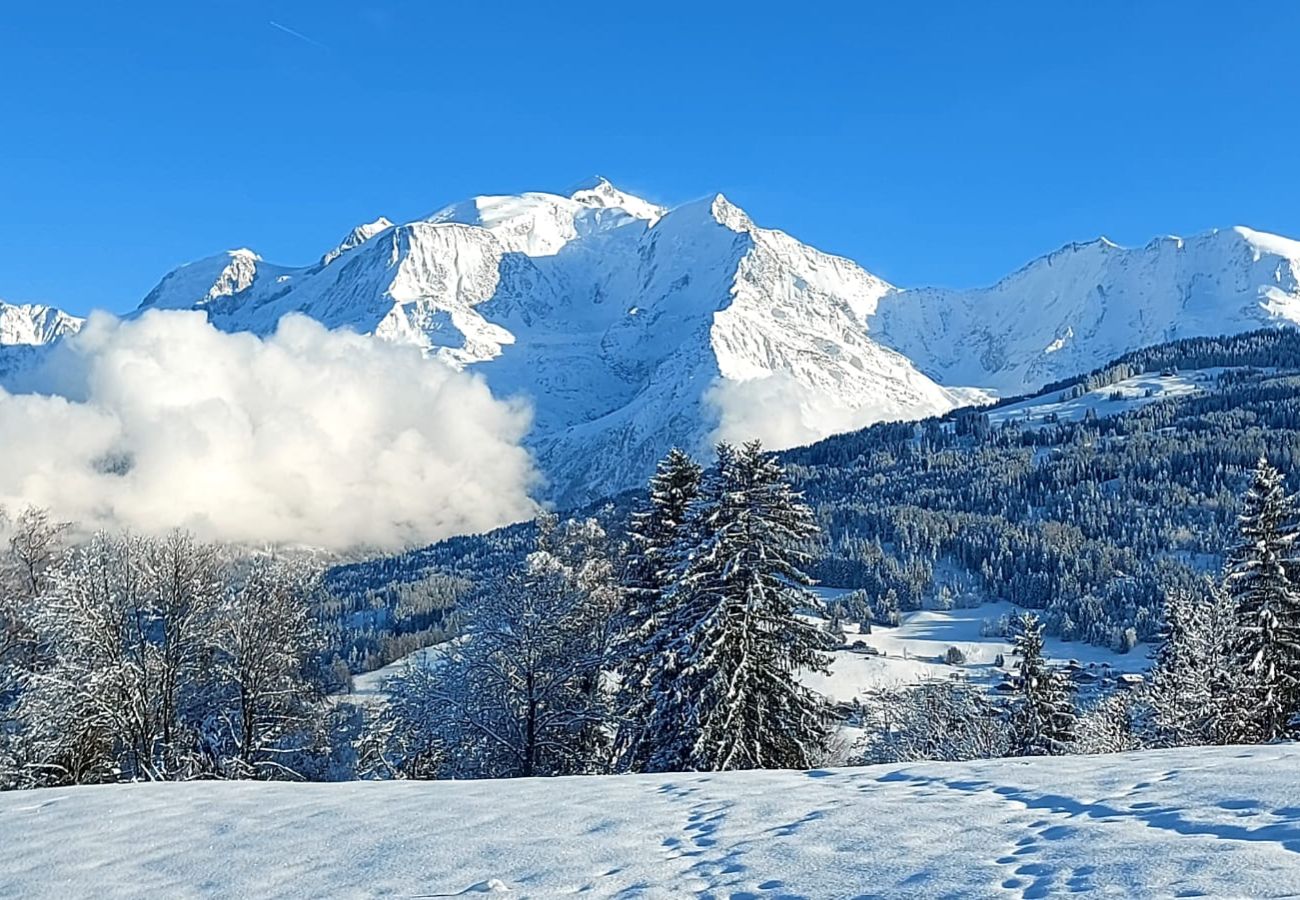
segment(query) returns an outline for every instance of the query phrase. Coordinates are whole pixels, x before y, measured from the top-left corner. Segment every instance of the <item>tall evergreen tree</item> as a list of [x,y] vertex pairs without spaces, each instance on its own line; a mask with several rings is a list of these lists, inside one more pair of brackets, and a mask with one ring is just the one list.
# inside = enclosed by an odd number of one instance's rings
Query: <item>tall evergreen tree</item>
[[1237,740],[1272,740],[1290,733],[1300,706],[1300,596],[1295,579],[1296,510],[1293,498],[1287,494],[1280,472],[1261,456],[1238,521],[1240,541],[1229,557],[1225,574],[1225,586],[1236,606],[1236,626],[1232,651],[1245,687],[1243,699],[1249,720]]
[[700,491],[701,467],[686,453],[675,446],[657,465],[655,474],[649,480],[646,500],[643,506],[632,514],[629,530],[633,545],[628,567],[628,582],[645,601],[644,605],[652,611],[655,607],[654,598],[658,595],[671,575],[674,562],[669,554],[677,543],[691,506]]
[[674,447],[659,463],[648,484],[647,496],[642,507],[633,513],[630,524],[631,552],[625,568],[626,599],[619,676],[619,721],[615,751],[623,768],[638,769],[644,766],[647,747],[642,741],[653,704],[649,691],[650,664],[663,649],[660,640],[664,634],[665,591],[671,583],[676,568],[673,553],[688,544],[682,538],[691,507],[699,493],[702,469],[688,454]]
[[780,465],[755,441],[737,449],[725,443],[718,446],[718,464],[705,476],[684,530],[677,578],[664,593],[668,608],[646,679],[651,706],[644,731],[646,766],[651,771],[714,770],[771,767],[807,768],[827,746],[827,707],[823,698],[798,683],[799,670],[825,670],[828,659],[819,649],[825,644],[817,629],[795,617],[798,609],[816,604],[801,566],[806,561],[806,545],[818,532],[811,513],[790,486]]
[[1021,658],[1018,680],[1019,699],[1012,713],[1012,753],[1019,755],[1058,755],[1067,752],[1075,736],[1076,715],[1072,695],[1072,687],[1065,673],[1048,666],[1044,654],[1043,625],[1035,615],[1027,613],[1017,618],[1014,642],[1015,653]]

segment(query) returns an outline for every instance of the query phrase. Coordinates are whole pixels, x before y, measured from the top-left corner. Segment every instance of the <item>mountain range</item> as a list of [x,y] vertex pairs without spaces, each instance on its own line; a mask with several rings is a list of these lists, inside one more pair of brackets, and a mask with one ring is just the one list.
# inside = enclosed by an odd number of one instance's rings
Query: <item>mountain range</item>
[[[778,230],[763,228],[721,194],[670,209],[646,202],[597,177],[566,192],[474,197],[401,225],[383,217],[357,226],[309,266],[271,264],[249,249],[232,250],[182,266],[163,277],[132,316],[156,309],[200,309],[222,330],[269,334],[285,313],[303,313],[325,324],[419,345],[428,354],[481,373],[496,395],[528,397],[535,411],[530,446],[557,502],[578,502],[639,483],[670,445],[699,449],[715,437],[755,433],[776,444],[798,443],[883,420],[925,417],[997,395],[1017,394],[1095,367],[1128,350],[1174,338],[1242,332],[1265,325],[1300,323],[1300,242],[1239,227],[1183,238],[1161,237],[1140,248],[1125,249],[1105,239],[1066,245],[983,289],[897,288],[847,259],[823,253]],[[79,327],[81,321],[50,307],[0,304],[0,374]]]

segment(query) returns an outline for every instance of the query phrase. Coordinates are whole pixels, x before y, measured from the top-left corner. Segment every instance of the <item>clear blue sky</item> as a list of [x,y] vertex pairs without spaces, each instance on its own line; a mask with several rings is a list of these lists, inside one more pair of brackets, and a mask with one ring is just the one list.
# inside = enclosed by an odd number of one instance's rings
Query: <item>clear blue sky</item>
[[639,3],[401,2],[397,0],[74,3],[6,3],[0,41],[0,298],[56,303],[74,311],[133,308],[163,273],[181,262],[244,245],[287,265],[311,261],[356,223],[382,214],[406,220],[472,194],[560,188],[595,172],[653,200],[673,204],[721,190],[756,218],[824,249],[849,256],[896,284],[980,285],[1069,240],[1105,234],[1122,243],[1240,223],[1300,237],[1300,84],[1293,38],[1300,32],[1300,4],[1292,2],[1077,2]]

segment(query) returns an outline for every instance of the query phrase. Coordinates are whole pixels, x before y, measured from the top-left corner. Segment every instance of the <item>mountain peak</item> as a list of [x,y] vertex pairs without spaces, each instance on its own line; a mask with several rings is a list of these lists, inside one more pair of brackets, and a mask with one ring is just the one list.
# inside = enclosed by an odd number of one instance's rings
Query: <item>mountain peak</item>
[[166,275],[145,298],[140,308],[184,309],[199,308],[216,299],[237,294],[249,287],[256,278],[263,261],[258,254],[247,248],[237,248],[182,265]]
[[569,186],[565,193],[571,197],[576,194],[589,191],[597,191],[603,189],[615,189],[610,180],[599,174],[580,180]]
[[80,328],[84,320],[47,305],[39,304],[13,304],[0,300],[0,346],[25,345],[39,345],[46,344],[67,334],[74,333]]
[[373,237],[392,227],[394,223],[385,217],[381,216],[374,221],[360,224],[353,228],[338,245],[322,256],[321,265],[327,265],[347,251],[364,243]]
[[575,185],[570,191],[569,198],[583,205],[599,209],[611,208],[620,209],[632,216],[653,223],[663,216],[667,210],[662,207],[619,189],[603,176],[594,176]]
[[716,193],[711,202],[710,208],[713,215],[718,222],[731,230],[739,232],[749,231],[754,227],[753,222],[745,211],[732,203],[721,193]]

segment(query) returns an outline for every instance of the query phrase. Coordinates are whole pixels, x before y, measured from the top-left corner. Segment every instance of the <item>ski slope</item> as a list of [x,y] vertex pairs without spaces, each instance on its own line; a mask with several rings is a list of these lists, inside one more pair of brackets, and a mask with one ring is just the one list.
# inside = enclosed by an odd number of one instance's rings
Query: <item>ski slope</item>
[[960,897],[1285,897],[1300,894],[1300,748],[1278,745],[1263,747],[1196,748],[1109,756],[900,765],[806,772],[779,771],[470,782],[252,783],[142,784],[0,793],[0,896],[32,898],[160,896],[396,897],[560,897],[715,898]]

